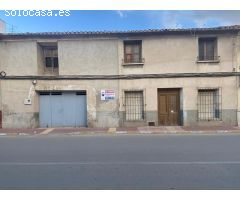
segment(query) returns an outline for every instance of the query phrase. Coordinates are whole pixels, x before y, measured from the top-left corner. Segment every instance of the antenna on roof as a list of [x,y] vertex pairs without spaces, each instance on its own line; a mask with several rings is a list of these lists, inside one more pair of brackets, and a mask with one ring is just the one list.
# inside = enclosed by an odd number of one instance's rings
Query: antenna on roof
[[11,26],[9,23],[9,31],[7,32],[13,33],[17,32],[17,26],[11,24]]
[[190,32],[191,36],[196,37],[196,33],[195,30],[191,30],[190,28]]

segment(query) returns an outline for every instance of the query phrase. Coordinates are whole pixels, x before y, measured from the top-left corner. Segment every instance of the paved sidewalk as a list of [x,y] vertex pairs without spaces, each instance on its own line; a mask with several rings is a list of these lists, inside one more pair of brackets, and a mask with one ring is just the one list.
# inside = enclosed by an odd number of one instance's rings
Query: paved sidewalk
[[0,129],[0,136],[11,135],[9,136],[26,135],[71,135],[94,134],[193,134],[206,133],[210,134],[225,133],[240,133],[240,127],[224,126],[217,126],[205,127],[196,126],[192,127],[176,126],[161,126],[157,127],[123,127],[117,128],[113,127],[109,128],[88,128],[84,127],[78,128],[33,128],[19,129],[11,128],[5,129],[7,128]]

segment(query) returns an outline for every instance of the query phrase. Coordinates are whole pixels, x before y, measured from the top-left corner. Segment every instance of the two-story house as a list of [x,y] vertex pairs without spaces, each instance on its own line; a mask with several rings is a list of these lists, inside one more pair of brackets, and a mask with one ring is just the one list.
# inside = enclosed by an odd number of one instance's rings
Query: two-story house
[[226,26],[213,28],[173,29],[112,32],[71,32],[0,34],[0,123],[2,127],[77,127],[81,126],[96,127],[141,126],[161,126],[182,125],[186,126],[203,125],[237,125],[240,121],[238,114],[240,107],[239,77],[240,57],[240,38],[238,34],[240,30],[240,26]]

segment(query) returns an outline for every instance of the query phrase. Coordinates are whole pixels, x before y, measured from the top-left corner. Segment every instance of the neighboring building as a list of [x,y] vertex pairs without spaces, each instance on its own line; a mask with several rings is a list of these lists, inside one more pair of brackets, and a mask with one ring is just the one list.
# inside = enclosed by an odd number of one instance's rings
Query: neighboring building
[[0,20],[0,33],[5,33],[6,31],[6,24],[1,18]]
[[227,27],[183,29],[172,29],[117,32],[84,32],[0,34],[0,71],[4,71],[0,80],[0,102],[2,127],[37,127],[80,126],[97,127],[181,125],[187,126],[198,125],[237,125],[240,121],[238,114],[240,107],[239,75],[240,65],[240,26],[225,26]]

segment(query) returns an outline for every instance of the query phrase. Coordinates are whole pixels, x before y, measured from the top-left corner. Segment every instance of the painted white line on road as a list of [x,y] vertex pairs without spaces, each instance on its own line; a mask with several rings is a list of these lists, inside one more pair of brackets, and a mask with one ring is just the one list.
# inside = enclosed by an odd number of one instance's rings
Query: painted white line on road
[[30,134],[24,133],[18,133],[19,136],[28,136]]
[[7,165],[240,165],[240,161],[192,161],[188,162],[0,162],[0,166]]

